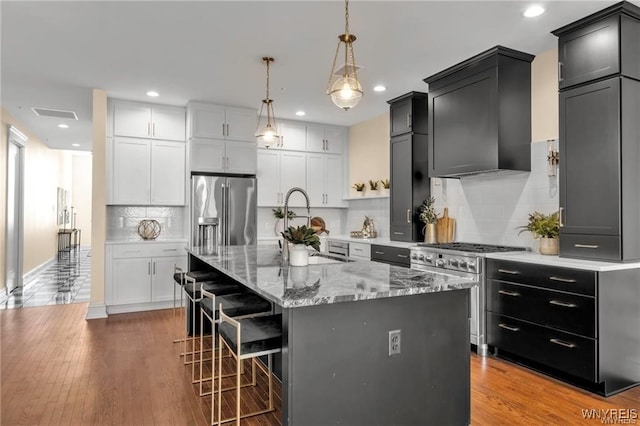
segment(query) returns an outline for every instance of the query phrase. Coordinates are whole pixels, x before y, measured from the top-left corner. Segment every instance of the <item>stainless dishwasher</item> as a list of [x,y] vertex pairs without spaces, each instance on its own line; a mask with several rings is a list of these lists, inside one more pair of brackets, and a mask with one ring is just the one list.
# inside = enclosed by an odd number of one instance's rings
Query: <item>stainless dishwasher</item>
[[349,243],[342,241],[328,240],[328,247],[327,252],[330,254],[346,257],[350,256],[349,255]]

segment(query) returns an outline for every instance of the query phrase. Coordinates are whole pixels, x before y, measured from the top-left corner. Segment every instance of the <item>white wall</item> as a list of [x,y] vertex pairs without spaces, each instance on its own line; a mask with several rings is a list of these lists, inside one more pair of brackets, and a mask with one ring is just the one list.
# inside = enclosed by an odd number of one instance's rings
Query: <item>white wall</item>
[[92,157],[91,153],[85,152],[72,153],[72,177],[71,196],[72,204],[76,218],[76,228],[81,230],[81,246],[91,246],[91,222],[92,166]]
[[449,216],[456,219],[455,240],[459,241],[506,245],[527,246],[536,252],[537,246],[527,231],[519,236],[517,227],[526,224],[529,212],[538,211],[549,214],[559,208],[558,188],[558,176],[547,176],[547,142],[536,142],[531,145],[532,156],[531,173],[517,173],[509,175],[492,174],[473,176],[461,179],[444,179],[432,181],[432,193],[436,199],[436,211],[440,216],[444,207],[448,207]]

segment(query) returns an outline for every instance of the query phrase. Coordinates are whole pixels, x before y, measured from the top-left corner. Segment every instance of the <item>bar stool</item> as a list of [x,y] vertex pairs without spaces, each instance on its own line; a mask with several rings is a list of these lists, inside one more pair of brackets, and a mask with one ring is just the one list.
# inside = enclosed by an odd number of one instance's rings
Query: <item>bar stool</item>
[[[263,315],[269,315],[272,308],[270,302],[255,293],[249,292],[244,293],[219,296],[203,288],[200,303],[200,323],[203,324],[205,316],[211,324],[212,331],[211,336],[211,349],[215,348],[215,325],[219,323],[219,305],[223,306],[228,316],[238,319]],[[200,333],[200,363],[199,390],[200,396],[205,396],[213,393],[213,388],[214,370],[212,361],[212,373],[211,377],[203,378],[203,361],[206,361],[203,356],[204,352],[204,333]],[[212,392],[203,392],[203,382],[211,379],[211,386]],[[194,364],[192,364],[192,379],[193,377],[193,370]]]
[[[175,323],[177,297],[176,296],[176,289],[179,285],[180,299],[180,308],[184,308],[184,294],[182,290],[184,288],[185,280],[184,282],[185,274],[196,279],[198,281],[210,281],[219,278],[220,274],[215,271],[190,271],[185,273],[181,267],[174,265],[174,272],[173,277],[175,284],[173,291],[173,305],[174,321]],[[178,338],[173,341],[175,343],[183,342],[182,333],[178,332]],[[185,315],[183,310],[181,310],[181,321],[183,315]]]
[[[205,281],[199,282],[187,273],[184,277],[185,284],[183,288],[184,293],[191,303],[191,325],[193,336],[190,338],[191,342],[191,351],[187,351],[188,332],[189,324],[187,315],[185,315],[184,336],[184,365],[194,364],[196,351],[195,345],[196,335],[196,304],[202,299],[201,289],[203,288],[211,293],[218,295],[225,295],[243,293],[244,287],[221,275],[216,281]],[[187,355],[191,355],[191,360],[187,361]],[[195,379],[192,373],[192,380],[196,380]],[[200,332],[202,332],[202,326],[200,326]]]
[[[218,332],[219,337],[217,378],[218,382],[218,412],[217,425],[234,420],[240,426],[240,419],[266,413],[274,410],[273,404],[272,365],[272,358],[274,353],[281,352],[282,348],[282,314],[274,314],[265,316],[236,320],[225,314],[223,306],[220,306]],[[256,362],[255,358],[266,355],[268,359],[268,409],[241,415],[241,381],[240,366],[243,360],[251,359],[252,364]],[[236,414],[235,418],[221,420],[221,414],[223,391],[221,383],[222,379],[222,354],[223,346],[227,347],[236,361]],[[212,396],[212,412],[214,398]]]

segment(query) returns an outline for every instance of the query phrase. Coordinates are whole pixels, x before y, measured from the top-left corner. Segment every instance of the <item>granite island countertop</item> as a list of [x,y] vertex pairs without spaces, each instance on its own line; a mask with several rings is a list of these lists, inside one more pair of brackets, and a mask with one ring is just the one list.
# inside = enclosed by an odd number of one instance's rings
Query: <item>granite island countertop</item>
[[272,302],[284,308],[290,308],[402,296],[472,288],[478,284],[476,281],[443,273],[419,271],[407,268],[369,261],[332,261],[325,257],[320,257],[317,264],[311,264],[306,267],[293,267],[283,262],[279,251],[276,247],[251,245],[221,247],[215,254],[208,254],[198,248],[186,249],[190,254],[204,263],[226,274]]

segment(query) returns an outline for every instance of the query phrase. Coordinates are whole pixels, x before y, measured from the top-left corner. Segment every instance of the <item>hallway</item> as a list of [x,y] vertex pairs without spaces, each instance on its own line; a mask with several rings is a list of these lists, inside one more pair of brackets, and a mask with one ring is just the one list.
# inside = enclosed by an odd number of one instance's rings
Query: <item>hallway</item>
[[9,295],[0,296],[0,309],[6,309],[87,302],[90,300],[91,280],[91,250],[87,247],[83,247],[76,253],[67,253],[61,259],[57,259],[44,269],[26,280],[22,288],[17,288]]

